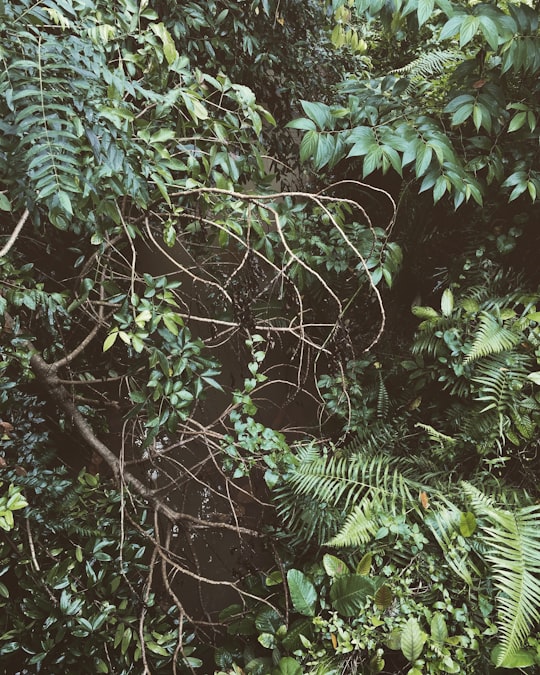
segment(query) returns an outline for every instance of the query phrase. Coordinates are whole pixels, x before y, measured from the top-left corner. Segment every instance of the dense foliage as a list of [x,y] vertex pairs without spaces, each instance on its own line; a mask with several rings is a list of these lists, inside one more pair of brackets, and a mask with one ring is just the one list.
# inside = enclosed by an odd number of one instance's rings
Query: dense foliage
[[539,441],[540,411],[540,279],[536,268],[540,42],[538,9],[533,3],[507,2],[339,0],[164,1],[0,0],[0,245],[0,473],[0,606],[0,661],[6,672],[207,673],[260,675],[533,672],[540,664]]

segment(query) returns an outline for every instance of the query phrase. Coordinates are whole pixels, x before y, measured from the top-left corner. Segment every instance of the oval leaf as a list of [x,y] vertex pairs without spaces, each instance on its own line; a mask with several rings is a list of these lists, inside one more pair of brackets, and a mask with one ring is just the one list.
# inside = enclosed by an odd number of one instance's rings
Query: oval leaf
[[402,653],[409,662],[413,663],[418,659],[422,652],[426,637],[425,633],[421,630],[417,620],[411,617],[406,623],[401,635],[400,645]]
[[311,581],[299,570],[292,569],[287,572],[287,578],[291,600],[295,609],[301,614],[308,616],[314,616],[317,597],[317,593],[315,588]]
[[345,563],[337,557],[330,554],[325,554],[323,558],[323,565],[326,572],[330,577],[338,577],[349,573],[349,569]]

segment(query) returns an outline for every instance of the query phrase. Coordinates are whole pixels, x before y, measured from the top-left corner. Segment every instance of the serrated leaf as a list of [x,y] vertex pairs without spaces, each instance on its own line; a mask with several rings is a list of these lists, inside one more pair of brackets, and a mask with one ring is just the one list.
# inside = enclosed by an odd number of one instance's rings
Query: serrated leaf
[[287,580],[292,603],[297,612],[306,616],[315,616],[315,609],[318,596],[315,588],[311,581],[299,570],[292,569],[287,572]]

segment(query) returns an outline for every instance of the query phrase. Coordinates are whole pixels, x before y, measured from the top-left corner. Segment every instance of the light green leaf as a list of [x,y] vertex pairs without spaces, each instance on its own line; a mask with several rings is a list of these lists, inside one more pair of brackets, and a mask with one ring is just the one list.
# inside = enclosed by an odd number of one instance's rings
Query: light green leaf
[[470,537],[476,530],[477,525],[475,515],[471,512],[462,512],[460,515],[460,521],[459,525],[460,533],[465,537]]
[[[379,146],[371,128],[361,127],[363,128],[358,128],[353,131],[354,138],[357,138],[347,156],[348,157],[362,156],[367,154],[373,148]],[[348,140],[352,140],[352,133]]]
[[280,659],[277,667],[272,671],[272,675],[302,675],[303,671],[301,666],[294,658],[290,657],[284,657]]
[[417,177],[419,177],[425,174],[431,162],[433,154],[432,148],[428,145],[424,144],[419,146],[416,158],[416,164],[415,169]]
[[330,554],[325,554],[323,557],[323,565],[326,572],[330,577],[338,577],[349,573],[349,570],[346,564],[341,560],[335,556]]
[[426,634],[421,630],[418,621],[412,617],[408,619],[408,620],[401,634],[400,647],[403,654],[408,660],[409,662],[414,663],[421,655],[426,638]]
[[469,43],[474,37],[478,31],[480,25],[480,21],[478,17],[470,15],[465,18],[461,24],[460,31],[460,47],[462,47]]
[[307,131],[311,130],[315,131],[316,127],[315,123],[311,119],[305,118],[298,118],[291,121],[286,124],[286,128],[290,128],[295,129]]
[[372,560],[372,552],[367,552],[362,558],[358,564],[356,568],[356,573],[364,576],[369,574],[371,568]]
[[421,26],[428,21],[433,13],[435,3],[434,0],[418,0],[417,14],[419,26]]
[[155,34],[162,40],[163,46],[163,53],[169,65],[172,65],[179,56],[173,39],[163,23],[156,24],[150,24],[150,27]]
[[489,17],[485,15],[481,15],[478,17],[480,24],[480,28],[485,38],[492,50],[497,50],[499,42],[499,33],[497,25],[494,20]]
[[103,344],[103,352],[105,352],[109,350],[114,344],[118,336],[118,330],[116,330],[108,335]]
[[540,371],[537,371],[529,373],[527,377],[533,382],[538,385],[540,385]]
[[5,211],[11,211],[11,205],[10,201],[6,196],[6,195],[0,192],[0,210]]
[[440,646],[444,644],[448,636],[448,631],[445,619],[442,613],[436,612],[433,616],[430,624],[431,636],[432,640]]
[[527,112],[518,112],[512,119],[508,127],[508,132],[510,133],[518,130],[525,124],[527,117]]
[[330,108],[326,104],[318,102],[310,102],[302,100],[300,103],[307,117],[313,121],[321,131],[326,129],[333,128],[334,124],[334,121],[330,112]]
[[451,315],[454,307],[454,299],[452,291],[448,288],[443,292],[441,300],[441,309],[443,316],[448,317]]
[[300,570],[292,569],[287,572],[287,580],[292,603],[297,612],[306,616],[314,616],[317,599],[317,591],[311,582]]

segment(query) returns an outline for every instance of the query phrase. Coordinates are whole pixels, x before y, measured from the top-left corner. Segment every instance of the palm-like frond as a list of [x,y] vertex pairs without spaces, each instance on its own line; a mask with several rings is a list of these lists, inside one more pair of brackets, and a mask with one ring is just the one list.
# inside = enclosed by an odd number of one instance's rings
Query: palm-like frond
[[473,343],[465,359],[466,363],[495,354],[512,349],[520,340],[520,336],[502,325],[500,320],[488,312],[481,312],[480,323],[475,334]]
[[489,524],[483,526],[488,548],[487,559],[492,565],[494,582],[500,593],[498,598],[501,641],[496,666],[503,666],[520,649],[530,632],[532,625],[540,619],[540,505],[527,506],[514,511],[498,507],[481,492],[469,484],[464,484],[464,488],[470,497],[475,511],[486,518]]
[[[351,546],[366,542],[379,529],[381,516],[391,514],[404,514],[412,508],[419,510],[418,493],[426,487],[422,482],[422,471],[419,463],[413,460],[392,457],[379,451],[375,454],[361,452],[351,456],[345,454],[338,456],[320,455],[310,461],[302,458],[294,470],[289,473],[286,484],[276,491],[277,512],[288,527],[297,531],[302,539],[306,540],[315,535],[321,544],[329,538],[333,546]],[[321,507],[325,517],[321,517]]]

